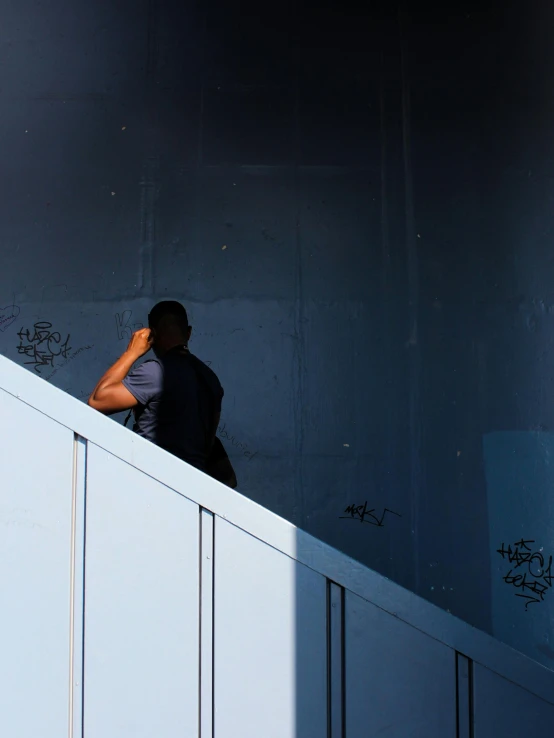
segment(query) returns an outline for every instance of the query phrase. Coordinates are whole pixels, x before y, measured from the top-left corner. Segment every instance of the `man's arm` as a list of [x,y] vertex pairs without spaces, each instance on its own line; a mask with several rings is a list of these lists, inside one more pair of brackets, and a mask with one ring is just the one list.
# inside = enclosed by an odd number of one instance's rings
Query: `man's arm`
[[134,363],[151,348],[150,329],[141,329],[133,334],[128,347],[124,354],[104,373],[88,400],[88,405],[102,413],[108,415],[130,409],[139,403],[132,393],[122,384],[122,380],[126,377]]

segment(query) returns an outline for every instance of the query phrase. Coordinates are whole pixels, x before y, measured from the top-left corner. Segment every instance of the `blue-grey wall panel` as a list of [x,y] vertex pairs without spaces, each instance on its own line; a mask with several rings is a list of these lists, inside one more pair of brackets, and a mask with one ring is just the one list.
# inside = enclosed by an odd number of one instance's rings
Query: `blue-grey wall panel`
[[474,738],[490,738],[498,736],[505,738],[520,738],[525,735],[551,735],[554,718],[554,706],[545,702],[536,696],[478,664],[473,665],[473,686]]
[[[295,401],[291,389],[291,377],[295,368],[290,304],[270,300],[257,302],[254,310],[246,300],[223,301],[215,306],[196,305],[192,307],[190,320],[193,326],[193,337],[189,347],[205,360],[211,360],[211,366],[220,378],[226,392],[222,418],[227,421],[227,434],[252,449],[256,449],[272,456],[286,457],[293,452],[296,427],[293,415]],[[195,325],[198,331],[198,337],[194,331]]]
[[188,500],[96,446],[89,444],[87,464],[85,619],[84,727],[87,734],[118,738],[124,736],[149,738],[154,735],[197,735],[199,708],[199,508]]
[[554,502],[551,497],[554,478],[550,460],[554,452],[554,434],[544,432],[502,432],[484,436],[484,447],[490,532],[491,582],[493,632],[496,637],[526,653],[550,668],[554,665],[554,598],[552,590],[553,577],[552,564],[554,553]]
[[239,734],[247,738],[257,738],[262,735],[272,738],[324,738],[327,734],[327,629],[327,591],[325,578],[223,520],[215,518],[214,655],[215,734],[220,738],[233,738]]
[[200,176],[192,170],[169,171],[160,192],[158,205],[160,225],[159,243],[155,257],[156,291],[161,294],[168,292],[187,295],[189,300],[207,302],[232,298],[292,301],[295,295],[296,258],[298,243],[294,181],[290,171],[251,168],[227,170],[223,167],[206,168]]
[[[298,3],[267,9],[160,0],[95,4],[23,0],[5,7],[1,134],[4,187],[0,204],[0,351],[23,364],[17,332],[43,320],[76,343],[72,357],[56,358],[47,379],[84,400],[99,375],[124,347],[130,330],[144,322],[150,305],[162,297],[180,298],[189,306],[195,330],[191,347],[221,375],[226,391],[220,434],[236,462],[241,491],[476,626],[492,631],[491,549],[482,440],[487,432],[551,430],[554,423],[550,325],[552,320],[551,181],[550,41],[541,29],[549,27],[550,11],[524,15],[509,8],[474,12],[456,4],[429,11],[420,3],[399,15],[395,3],[372,4],[363,14],[330,4],[315,11]],[[401,513],[387,528],[350,534],[334,510],[355,500]],[[536,632],[517,640],[535,658]],[[504,610],[502,632],[510,634],[516,624]]]
[[0,390],[0,412],[5,430],[0,445],[0,466],[3,475],[0,490],[0,547],[1,615],[0,722],[2,734],[28,738],[40,735],[49,738],[67,734],[70,697],[70,650],[71,642],[70,615],[72,556],[72,488],[74,444],[73,432]]
[[349,738],[377,738],[383,734],[394,738],[456,738],[456,660],[454,651],[424,634],[347,591],[345,597],[345,651],[346,673],[345,693],[346,729]]
[[[377,306],[381,275],[379,271],[382,262],[381,241],[381,184],[378,166],[368,171],[360,171],[353,168],[344,170],[324,167],[301,169],[297,176],[295,199],[298,227],[298,237],[301,250],[300,276],[301,280],[299,297],[318,302],[328,306],[344,301]],[[338,317],[329,322],[329,328],[345,327]],[[375,313],[367,328],[376,322],[379,313]],[[363,346],[364,334],[360,333],[359,341]],[[358,317],[355,311],[352,317]]]
[[[95,101],[63,100],[33,100],[8,124],[4,118],[1,135],[10,145],[12,153],[5,167],[5,177],[12,183],[3,194],[5,213],[3,228],[3,269],[0,278],[0,292],[8,297],[15,294],[19,302],[41,299],[43,291],[60,284],[65,285],[62,299],[104,299],[136,294],[139,288],[135,266],[140,240],[140,168],[134,151],[122,129],[128,116],[118,103],[101,104]],[[29,160],[25,180],[18,176],[21,160]]]
[[377,418],[368,414],[368,407],[380,407],[379,376],[373,371],[364,346],[375,338],[375,316],[367,303],[329,298],[324,302],[307,301],[304,306],[299,349],[302,353],[302,370],[304,382],[302,388],[304,439],[304,451],[308,454],[317,454],[328,457],[355,455],[370,452],[379,433]]
[[[375,481],[379,467],[373,455],[358,454],[350,459],[338,456],[332,457],[317,455],[305,455],[302,464],[304,527],[313,535],[324,540],[353,558],[364,561],[370,567],[408,587],[413,584],[413,571],[410,546],[410,509],[399,489],[396,495],[382,489]],[[345,448],[345,457],[350,449]]]

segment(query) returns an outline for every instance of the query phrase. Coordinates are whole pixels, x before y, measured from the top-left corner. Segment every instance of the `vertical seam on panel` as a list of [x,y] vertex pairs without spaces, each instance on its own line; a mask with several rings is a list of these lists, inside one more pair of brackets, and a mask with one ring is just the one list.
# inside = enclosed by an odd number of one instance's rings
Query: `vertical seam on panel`
[[455,704],[456,734],[457,738],[469,738],[473,735],[471,725],[471,712],[472,708],[471,697],[471,669],[472,661],[464,654],[455,650]]
[[215,533],[216,525],[215,526],[216,516],[212,512],[212,537],[211,546],[212,576],[211,599],[212,610],[211,617],[211,641],[212,645],[211,662],[212,677],[211,680],[211,710],[212,714],[211,729],[211,736],[208,738],[213,738],[215,733],[215,541],[216,537]]
[[[382,295],[382,314],[384,325],[392,325],[389,295],[389,285],[391,270],[390,240],[387,177],[388,173],[387,122],[385,69],[384,53],[381,52],[380,59],[379,109],[380,117],[380,144],[381,152],[380,171],[381,175],[380,188],[380,207],[381,262],[382,276],[381,283]],[[386,463],[390,465],[394,463],[392,458],[393,438],[393,419],[390,412],[386,413],[384,431],[386,448],[385,453]],[[388,542],[391,579],[396,580],[396,559],[393,548],[393,537],[389,536]],[[391,331],[387,330],[385,334],[385,354],[390,357],[392,348]],[[389,385],[385,384],[385,402],[389,403],[391,394]]]
[[344,704],[345,685],[344,668],[344,588],[331,580],[327,579],[327,718],[327,732],[328,738],[344,738],[345,731]]
[[83,450],[83,482],[84,486],[83,495],[83,559],[82,563],[83,567],[82,588],[82,631],[81,654],[81,736],[84,736],[85,727],[85,631],[86,609],[86,549],[87,527],[88,486],[88,440],[83,438],[84,449]]
[[[213,738],[214,730],[214,586],[214,559],[215,517],[211,511],[200,507],[200,553],[199,621],[199,735],[203,738]],[[208,643],[211,651],[208,657],[205,650]],[[208,712],[210,725],[206,726],[208,721],[205,717]],[[209,684],[206,690],[206,679]]]
[[340,683],[341,725],[341,738],[346,738],[346,590],[341,586],[340,595]]
[[[71,520],[70,563],[70,613],[69,636],[69,696],[68,717],[69,721],[68,732],[69,738],[78,738],[83,735],[84,727],[84,582],[85,525],[87,441],[74,432],[73,441],[73,454]],[[82,572],[77,568],[82,566]],[[79,616],[81,621],[77,626]],[[75,690],[77,684],[80,690]],[[79,642],[75,642],[78,636]],[[79,596],[81,601],[77,602]]]
[[202,168],[204,159],[204,134],[203,130],[204,122],[205,90],[206,65],[205,61],[206,57],[206,34],[208,22],[208,11],[205,9],[203,20],[201,55],[200,88],[199,113],[198,143],[197,166],[199,171]]
[[399,21],[400,31],[401,65],[402,137],[404,172],[405,237],[408,275],[408,310],[409,332],[407,346],[409,350],[408,357],[409,411],[410,491],[411,524],[413,540],[414,570],[414,592],[420,594],[420,558],[419,545],[422,466],[421,459],[422,430],[421,425],[421,360],[420,339],[418,333],[419,301],[419,278],[417,245],[415,238],[415,218],[413,188],[413,173],[411,161],[410,90],[404,41],[402,12],[400,11]]
[[74,634],[75,601],[74,603],[75,591],[76,519],[77,477],[78,447],[78,436],[74,432],[73,439],[72,485],[71,517],[70,560],[70,588],[69,597],[70,601],[69,624],[69,697],[68,734],[69,738],[73,738],[74,700]]
[[331,673],[332,665],[331,651],[332,645],[332,635],[331,590],[332,585],[330,580],[326,578],[326,619],[327,671],[327,738],[332,738],[332,671]]
[[203,537],[203,509],[200,505],[198,508],[199,542],[199,549],[198,554],[199,558],[198,577],[199,575],[198,606],[198,697],[197,701],[198,711],[198,728],[199,738],[202,738],[202,605],[203,583],[203,559],[202,555]]
[[456,737],[460,738],[460,684],[459,673],[461,664],[460,663],[459,653],[455,651],[455,697],[456,695],[455,704],[456,726]]
[[474,664],[473,660],[468,658],[468,690],[469,724],[469,734],[470,738],[474,738]]

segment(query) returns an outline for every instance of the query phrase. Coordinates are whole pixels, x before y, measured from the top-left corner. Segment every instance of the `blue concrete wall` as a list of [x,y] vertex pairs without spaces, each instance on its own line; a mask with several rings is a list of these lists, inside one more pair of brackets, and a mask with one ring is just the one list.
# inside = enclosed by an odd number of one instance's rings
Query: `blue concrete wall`
[[[496,631],[510,642],[511,616],[499,627],[493,603],[498,574],[492,559],[502,530],[491,522],[491,499],[503,499],[485,475],[483,437],[498,431],[529,433],[552,428],[550,329],[554,307],[551,279],[551,104],[548,97],[548,17],[526,19],[516,12],[448,8],[440,17],[423,9],[398,16],[396,6],[360,15],[350,8],[307,10],[296,3],[277,12],[179,4],[170,0],[106,3],[21,1],[3,11],[2,144],[0,351],[17,362],[37,362],[36,346],[46,364],[26,363],[29,369],[83,400],[158,298],[177,298],[187,304],[193,325],[192,349],[218,373],[227,391],[220,434],[235,461],[241,491],[317,536],[480,628]],[[546,623],[529,640],[513,637],[513,643],[549,666],[551,628]],[[525,537],[549,536],[530,519]],[[544,612],[550,592],[527,615]],[[524,494],[536,494],[530,478]]]

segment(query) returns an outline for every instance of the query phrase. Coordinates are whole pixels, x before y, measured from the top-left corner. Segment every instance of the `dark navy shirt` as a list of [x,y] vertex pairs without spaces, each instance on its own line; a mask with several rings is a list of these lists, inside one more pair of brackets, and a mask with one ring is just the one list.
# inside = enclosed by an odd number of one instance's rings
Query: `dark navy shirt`
[[216,374],[198,358],[180,348],[168,352],[159,359],[148,360],[130,372],[123,381],[124,386],[130,391],[139,403],[134,410],[135,420],[134,431],[199,469],[204,470],[209,435],[215,428],[216,414],[220,412],[224,392]]

